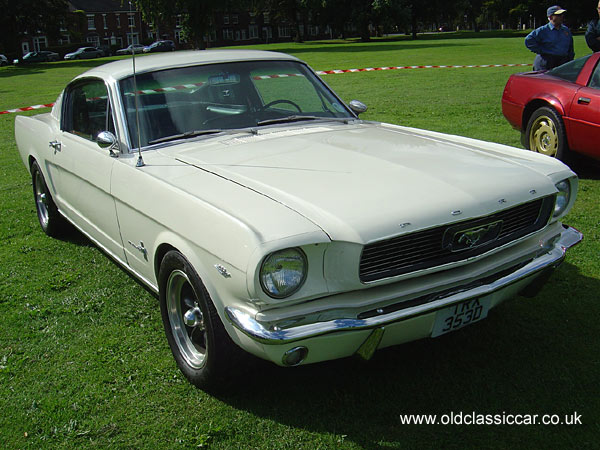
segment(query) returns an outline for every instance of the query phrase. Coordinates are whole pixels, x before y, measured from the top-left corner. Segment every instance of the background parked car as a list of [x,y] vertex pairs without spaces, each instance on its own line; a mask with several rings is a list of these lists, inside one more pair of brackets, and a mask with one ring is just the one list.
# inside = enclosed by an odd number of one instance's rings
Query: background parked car
[[157,41],[146,47],[143,50],[144,53],[157,52],[166,52],[175,50],[175,46],[173,41],[169,40],[160,40],[162,41]]
[[128,47],[120,49],[116,51],[116,55],[125,55],[134,53],[138,54],[139,53],[143,53],[145,46],[141,44],[132,44],[128,46]]
[[59,54],[51,51],[45,51],[31,52],[27,53],[21,58],[14,60],[14,64],[25,64],[29,63],[50,62],[59,61]]
[[5,55],[1,54],[0,55],[0,66],[4,66],[8,64],[8,61]]
[[522,133],[522,143],[525,148],[563,160],[568,160],[572,152],[579,153],[595,158],[600,159],[600,90],[600,53],[595,53],[575,60],[546,72],[531,72],[512,75],[506,84],[502,99],[502,109],[504,115],[511,125]]
[[65,60],[82,59],[88,59],[97,58],[103,55],[103,51],[97,48],[93,47],[82,47],[74,52],[66,54],[64,58]]

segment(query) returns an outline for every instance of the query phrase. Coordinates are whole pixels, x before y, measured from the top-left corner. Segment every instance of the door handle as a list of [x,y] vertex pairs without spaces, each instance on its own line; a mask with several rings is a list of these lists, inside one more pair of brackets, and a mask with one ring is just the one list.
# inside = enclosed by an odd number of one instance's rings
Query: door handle
[[589,98],[583,97],[579,97],[578,99],[578,103],[581,104],[586,104],[586,105],[591,103],[591,99]]
[[59,141],[55,140],[49,142],[49,147],[53,148],[54,150],[55,155],[57,153],[55,152],[61,151],[61,144]]

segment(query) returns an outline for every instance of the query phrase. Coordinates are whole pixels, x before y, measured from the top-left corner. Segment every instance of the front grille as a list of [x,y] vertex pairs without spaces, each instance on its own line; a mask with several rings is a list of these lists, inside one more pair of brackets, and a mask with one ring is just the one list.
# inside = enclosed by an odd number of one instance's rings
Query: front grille
[[[488,216],[455,223],[392,238],[370,244],[364,246],[359,267],[359,274],[361,282],[369,282],[435,266],[463,260],[482,254],[492,249],[506,244],[541,229],[547,224],[554,207],[555,196],[549,196],[529,203],[523,204]],[[477,230],[479,226],[481,230],[489,227],[494,236],[488,235],[486,243],[460,248],[453,242],[454,238],[466,230]]]

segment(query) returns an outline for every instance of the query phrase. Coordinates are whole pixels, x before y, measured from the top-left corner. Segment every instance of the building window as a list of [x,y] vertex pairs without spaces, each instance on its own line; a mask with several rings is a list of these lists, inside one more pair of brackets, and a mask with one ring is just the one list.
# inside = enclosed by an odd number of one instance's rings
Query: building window
[[235,40],[238,41],[241,39],[241,34],[239,30],[236,30],[235,33]]
[[58,40],[58,44],[61,45],[69,44],[71,43],[70,39],[70,35],[66,34],[68,35],[61,35],[61,36]]
[[137,33],[127,33],[127,43],[128,45],[135,44],[139,44],[139,34]]
[[223,31],[223,39],[226,40],[233,40],[234,38],[234,34],[232,29],[228,28],[224,28]]
[[177,15],[175,21],[175,27],[178,28],[182,28],[182,19],[181,15]]
[[258,26],[254,25],[250,25],[249,28],[249,33],[248,35],[250,39],[257,39],[259,38],[258,31]]
[[249,14],[250,18],[250,23],[252,24],[256,23],[256,17],[255,19],[256,14],[254,12],[250,12]]
[[128,27],[131,28],[135,28],[136,26],[135,20],[135,16],[133,14],[129,14],[128,17]]
[[150,40],[154,41],[155,39],[155,32],[151,30],[148,30],[147,33],[147,38]]
[[263,27],[262,30],[263,39],[271,39],[272,37],[272,31],[271,27]]
[[177,28],[174,32],[174,36],[176,41],[179,43],[185,43],[188,41],[185,39],[185,35],[182,30],[178,29]]
[[281,37],[290,37],[291,35],[289,26],[285,25],[282,25],[278,27],[278,36]]
[[318,26],[310,25],[309,26],[309,35],[312,36],[316,36],[320,33],[319,32]]
[[117,28],[121,28],[121,16],[118,14],[116,14],[116,22]]
[[95,24],[94,15],[87,15],[88,29],[89,30],[95,30],[96,28]]
[[239,22],[239,16],[237,14],[233,14],[235,15],[232,15],[231,19],[233,24],[238,24]]
[[103,26],[105,30],[108,29],[107,23],[107,19],[106,14],[102,14],[103,22]]
[[241,38],[242,40],[246,40],[247,38],[247,34],[246,29],[242,29],[241,32]]
[[90,46],[97,47],[101,44],[100,43],[99,36],[95,35],[97,36],[88,36],[86,39],[86,41]]
[[223,24],[228,25],[230,22],[229,15],[224,15],[223,18]]
[[266,13],[263,13],[263,21],[265,24],[269,24],[270,22],[270,17],[268,12],[264,12]]
[[48,45],[46,36],[35,36],[37,37],[33,37],[33,47],[35,51],[39,51],[45,49]]

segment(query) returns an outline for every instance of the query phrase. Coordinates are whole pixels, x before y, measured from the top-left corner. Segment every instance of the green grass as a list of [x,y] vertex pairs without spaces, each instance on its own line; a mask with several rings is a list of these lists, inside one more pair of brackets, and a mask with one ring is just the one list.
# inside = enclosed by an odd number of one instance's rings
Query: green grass
[[[416,342],[378,352],[367,365],[351,359],[285,370],[264,363],[234,392],[213,397],[190,386],[178,372],[164,337],[156,299],[80,235],[62,240],[46,238],[37,224],[29,177],[18,156],[14,141],[14,114],[0,116],[0,447],[5,448],[191,448],[205,446],[212,448],[308,449],[327,448],[596,448],[600,429],[598,334],[600,278],[600,168],[582,164],[579,199],[566,221],[585,233],[585,241],[570,252],[567,260],[535,299],[518,298],[500,305],[485,321],[441,338]],[[506,78],[520,68],[488,68],[484,69],[424,69],[323,76],[344,100],[360,99],[371,107],[363,117],[516,145],[520,136],[503,120],[499,102]],[[371,43],[317,43],[258,46],[295,54],[318,70],[420,64],[456,64],[529,63],[533,59],[520,38],[466,39],[382,40]],[[68,79],[103,60],[0,68],[0,110],[54,101]],[[582,414],[583,426],[409,426],[400,424],[399,414],[446,414],[451,413]],[[586,53],[582,37],[575,37],[578,56]]]

